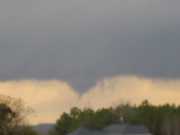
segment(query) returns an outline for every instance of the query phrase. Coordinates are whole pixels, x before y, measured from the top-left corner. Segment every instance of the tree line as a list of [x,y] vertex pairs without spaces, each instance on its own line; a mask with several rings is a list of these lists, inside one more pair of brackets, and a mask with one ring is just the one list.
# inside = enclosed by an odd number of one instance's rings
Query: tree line
[[[121,104],[119,106],[112,108],[104,108],[95,110],[88,108],[82,109],[75,107],[71,109],[69,113],[64,113],[58,118],[54,127],[49,133],[49,135],[67,135],[72,132],[81,127],[84,127],[90,129],[96,130],[100,130],[112,124],[122,123],[133,124],[142,124],[146,126],[153,135],[180,135],[180,106],[173,105],[167,104],[157,106],[153,105],[146,100],[139,105]],[[0,135],[38,135],[26,121],[26,116],[28,115],[29,111],[24,105],[21,100],[13,99],[9,97],[0,96]]]
[[86,128],[99,130],[104,128],[112,124],[118,123],[137,124],[142,124],[146,126],[153,135],[180,135],[180,106],[172,105],[168,104],[156,106],[151,104],[146,100],[139,105],[122,104],[114,108],[100,109],[95,111],[91,109],[80,109],[76,107],[71,109],[70,113],[63,113],[59,119],[57,121],[55,126],[53,130],[50,134],[53,135],[66,135],[74,131],[80,127],[86,127]]

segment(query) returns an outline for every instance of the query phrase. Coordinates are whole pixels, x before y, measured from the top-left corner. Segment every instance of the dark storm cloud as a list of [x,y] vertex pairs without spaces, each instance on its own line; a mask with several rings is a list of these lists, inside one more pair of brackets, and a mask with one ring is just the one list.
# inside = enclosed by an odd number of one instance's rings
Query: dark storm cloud
[[27,79],[61,79],[69,81],[75,87],[79,89],[84,89],[92,85],[97,80],[108,76],[112,76],[122,74],[135,74],[150,77],[173,78],[180,77],[180,64],[179,60],[180,56],[180,16],[179,1],[173,0],[169,1],[151,0],[153,1],[145,0],[110,0],[75,0],[64,1],[54,0],[21,0],[13,1],[8,0],[4,1],[0,1],[0,80]]

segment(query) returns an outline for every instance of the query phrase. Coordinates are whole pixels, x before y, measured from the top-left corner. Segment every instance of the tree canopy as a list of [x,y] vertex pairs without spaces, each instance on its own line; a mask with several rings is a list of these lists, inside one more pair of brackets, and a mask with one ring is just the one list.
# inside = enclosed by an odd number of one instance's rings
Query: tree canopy
[[33,131],[31,127],[27,124],[26,125],[25,116],[27,112],[27,111],[22,101],[18,99],[10,98],[12,97],[2,96],[1,94],[0,99],[0,135],[36,135],[35,131]]
[[101,109],[94,111],[96,110],[88,109],[80,109],[76,107],[71,109],[70,113],[63,113],[59,119],[57,121],[54,130],[54,134],[62,135],[66,135],[80,127],[85,127],[87,128],[99,130],[111,124],[118,123],[122,123],[120,122],[131,124],[142,124],[146,126],[153,135],[179,135],[180,133],[180,106],[170,105],[169,104],[161,105],[157,106],[153,105],[146,100],[139,105],[122,104],[114,108]]

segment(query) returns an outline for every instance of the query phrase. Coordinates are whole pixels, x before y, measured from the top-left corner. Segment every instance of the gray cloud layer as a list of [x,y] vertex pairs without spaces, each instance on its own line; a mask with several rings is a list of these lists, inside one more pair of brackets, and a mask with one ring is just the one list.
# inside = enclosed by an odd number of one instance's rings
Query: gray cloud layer
[[8,0],[4,1],[0,1],[0,80],[27,79],[31,78],[42,79],[62,79],[69,82],[78,89],[85,89],[91,86],[98,80],[105,77],[120,74],[135,74],[152,77],[173,78],[180,77],[180,64],[179,60],[180,54],[180,30],[179,26],[180,22],[179,6],[180,2],[176,0],[167,0],[163,1],[159,0],[118,0],[75,0],[77,1],[69,0],[19,0],[13,1]]

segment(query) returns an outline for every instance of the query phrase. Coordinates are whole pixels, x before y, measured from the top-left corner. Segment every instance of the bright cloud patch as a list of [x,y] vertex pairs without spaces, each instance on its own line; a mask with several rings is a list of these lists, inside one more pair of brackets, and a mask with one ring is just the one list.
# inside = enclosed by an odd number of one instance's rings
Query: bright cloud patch
[[55,80],[47,81],[36,81],[32,80],[20,81],[12,81],[0,82],[0,94],[7,95],[9,96],[23,99],[26,104],[31,107],[35,110],[35,115],[31,116],[30,122],[34,123],[34,124],[38,123],[47,122],[54,122],[58,118],[61,113],[65,111],[69,111],[73,106],[84,107],[90,107],[94,109],[113,106],[123,103],[129,102],[133,104],[139,104],[142,100],[147,99],[153,104],[172,103],[180,104],[180,80],[154,80],[146,78],[142,78],[133,76],[116,76],[118,77],[108,78],[103,80],[97,83],[97,85],[88,90],[82,94],[79,93],[66,83],[62,81]]

